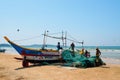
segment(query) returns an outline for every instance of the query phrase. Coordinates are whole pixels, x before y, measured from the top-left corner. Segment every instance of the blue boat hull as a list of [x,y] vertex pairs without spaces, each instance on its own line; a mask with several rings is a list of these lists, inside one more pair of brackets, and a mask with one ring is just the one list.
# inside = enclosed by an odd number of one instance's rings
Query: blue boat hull
[[10,45],[22,56],[23,60],[25,56],[26,58],[26,60],[32,63],[48,62],[59,62],[61,58],[61,54],[56,50],[46,49],[47,50],[38,49],[40,50],[34,49],[26,48],[18,45],[9,40],[7,37],[4,37],[6,41],[7,39],[8,43],[12,44]]

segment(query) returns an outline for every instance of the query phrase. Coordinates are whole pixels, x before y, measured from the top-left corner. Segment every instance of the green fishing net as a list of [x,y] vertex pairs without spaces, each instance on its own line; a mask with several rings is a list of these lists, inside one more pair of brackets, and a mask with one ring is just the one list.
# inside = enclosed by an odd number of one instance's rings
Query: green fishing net
[[71,66],[76,67],[80,67],[84,68],[91,67],[99,66],[104,64],[101,58],[96,58],[96,56],[86,57],[85,56],[80,54],[79,51],[74,51],[74,52],[70,50],[64,50],[62,53],[62,59],[65,61],[64,66]]

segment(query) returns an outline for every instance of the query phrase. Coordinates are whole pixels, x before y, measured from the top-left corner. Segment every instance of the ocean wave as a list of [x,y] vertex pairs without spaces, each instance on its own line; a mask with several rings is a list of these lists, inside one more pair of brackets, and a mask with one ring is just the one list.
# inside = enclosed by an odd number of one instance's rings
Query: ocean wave
[[110,64],[120,64],[120,59],[107,58],[102,58],[103,62]]

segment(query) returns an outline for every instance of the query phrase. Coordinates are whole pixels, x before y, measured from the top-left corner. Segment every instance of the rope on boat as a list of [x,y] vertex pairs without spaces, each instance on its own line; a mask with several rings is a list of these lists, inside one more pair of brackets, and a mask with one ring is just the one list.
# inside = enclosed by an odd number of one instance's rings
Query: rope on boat
[[22,41],[35,39],[41,37],[40,35],[38,36],[36,36],[28,38],[16,40],[12,40],[16,42],[16,41],[20,41],[18,42]]
[[[47,37],[54,38],[54,39],[60,39],[64,41],[64,40],[68,40],[76,43],[82,44],[82,47],[84,43],[83,41],[80,42],[80,41],[77,40],[75,38],[71,37],[71,35],[69,35],[70,36],[70,38],[67,38],[66,36],[64,37],[63,32],[62,32],[62,36],[61,37],[50,36],[50,35],[54,35],[54,34],[60,34],[61,32],[58,32],[58,33],[52,33],[48,35],[48,34],[41,34]],[[19,41],[20,42],[20,41],[32,40],[32,39],[40,38],[42,36],[38,35],[38,36],[34,36],[35,37],[25,38],[25,39],[13,40],[13,41]],[[71,38],[71,39],[70,39]]]

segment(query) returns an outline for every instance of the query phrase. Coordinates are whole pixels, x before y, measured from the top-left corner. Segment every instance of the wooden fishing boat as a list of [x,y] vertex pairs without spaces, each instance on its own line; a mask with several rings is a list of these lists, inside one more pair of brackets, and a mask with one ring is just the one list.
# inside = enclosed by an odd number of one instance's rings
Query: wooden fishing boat
[[[61,62],[62,61],[62,57],[61,56],[62,50],[45,49],[46,42],[45,39],[46,41],[46,36],[51,38],[60,39],[61,39],[63,43],[63,47],[65,45],[66,47],[66,37],[67,36],[63,37],[63,33],[62,32],[62,37],[56,37],[50,36],[46,34],[46,30],[44,34],[43,33],[44,37],[43,42],[43,47],[40,49],[36,49],[26,48],[22,46],[18,45],[10,40],[5,36],[4,37],[4,38],[7,42],[11,44],[11,45],[22,57],[22,59],[18,58],[16,58],[14,59],[23,60],[22,64],[24,68],[25,67],[29,66],[28,62],[29,63],[37,63],[46,62],[50,63]],[[75,40],[68,39],[68,40],[73,41]],[[77,43],[82,43],[83,45],[83,42],[79,42]]]
[[41,49],[37,50],[39,49],[34,49],[26,48],[16,44],[17,43],[15,43],[11,41],[5,36],[5,38],[4,36],[5,40],[9,41],[7,42],[10,43],[13,48],[21,55],[23,59],[23,64],[22,62],[24,68],[25,67],[30,66],[28,65],[29,61],[31,63],[36,63],[47,62],[51,63],[55,62],[59,62],[61,58],[61,55],[59,51],[58,50],[46,49]]

